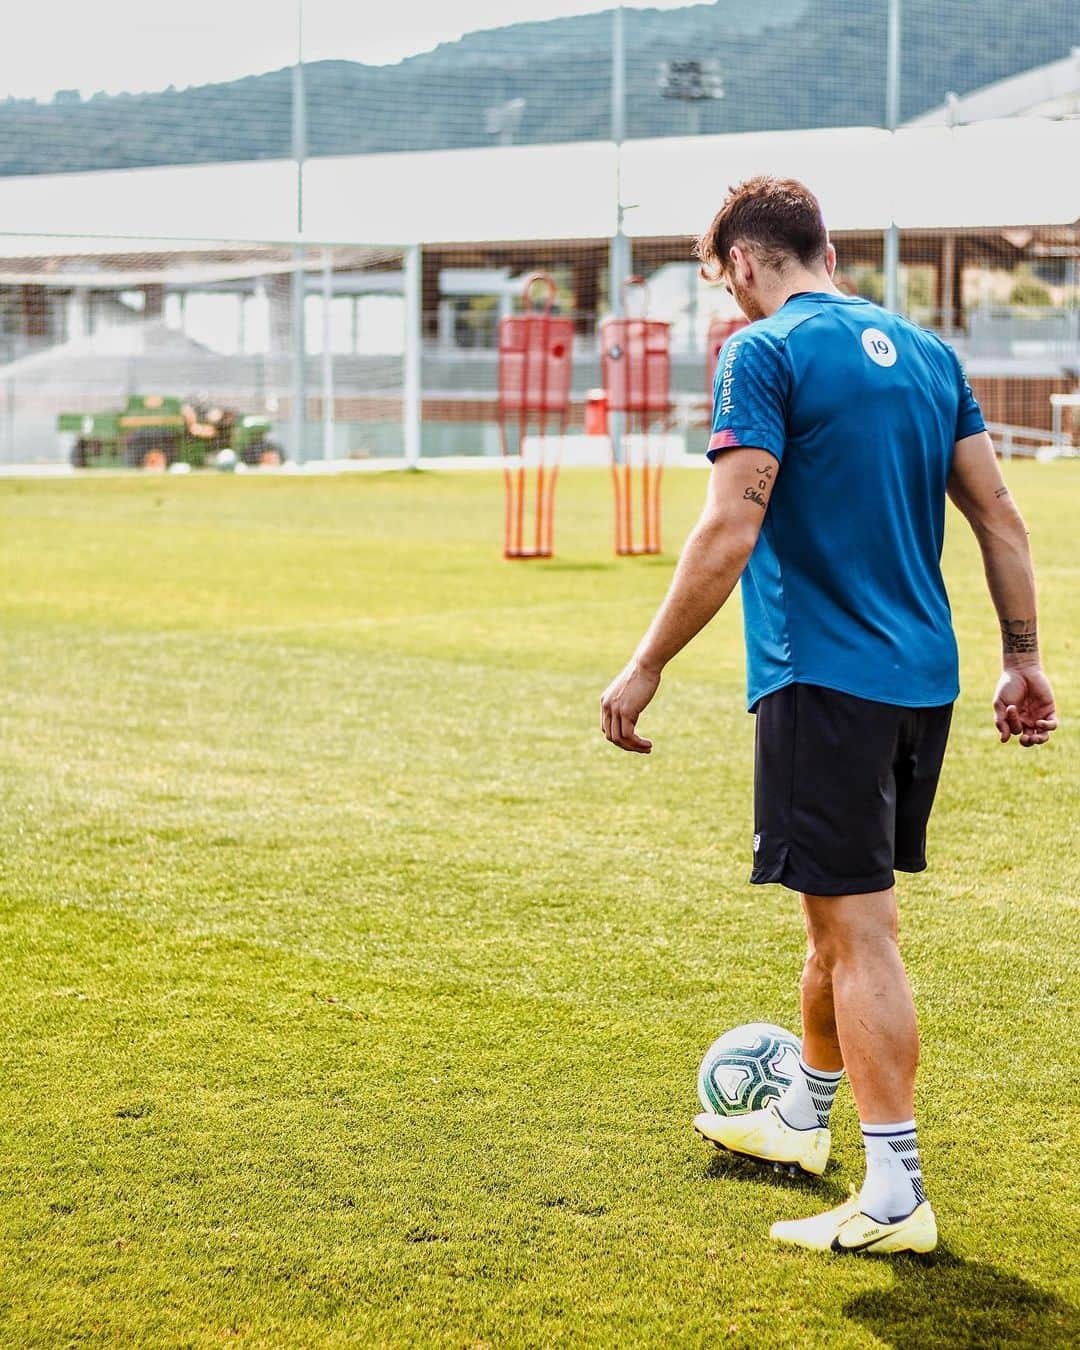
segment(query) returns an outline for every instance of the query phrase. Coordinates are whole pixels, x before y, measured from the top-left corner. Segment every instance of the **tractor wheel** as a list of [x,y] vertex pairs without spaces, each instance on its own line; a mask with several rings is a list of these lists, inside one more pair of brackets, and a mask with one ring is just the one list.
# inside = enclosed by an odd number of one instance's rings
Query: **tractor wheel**
[[70,454],[70,461],[72,466],[78,468],[87,468],[91,456],[97,451],[98,443],[81,437],[75,442]]
[[126,445],[126,461],[129,467],[142,467],[150,451],[158,451],[164,455],[166,464],[172,463],[175,458],[177,438],[175,432],[147,427],[135,430],[128,438]]
[[243,449],[241,457],[244,464],[254,466],[269,464],[279,464],[284,461],[284,456],[279,445],[270,438],[259,436],[250,441]]

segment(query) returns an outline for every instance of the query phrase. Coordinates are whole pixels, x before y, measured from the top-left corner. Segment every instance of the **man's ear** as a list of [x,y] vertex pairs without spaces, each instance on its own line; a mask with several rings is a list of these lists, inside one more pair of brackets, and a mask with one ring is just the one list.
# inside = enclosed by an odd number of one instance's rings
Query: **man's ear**
[[750,256],[740,245],[732,245],[729,251],[730,263],[730,270],[737,279],[740,285],[744,287],[750,283],[753,277],[753,269]]
[[837,255],[836,250],[831,241],[827,246],[825,258],[827,274],[831,278],[833,277],[837,263]]

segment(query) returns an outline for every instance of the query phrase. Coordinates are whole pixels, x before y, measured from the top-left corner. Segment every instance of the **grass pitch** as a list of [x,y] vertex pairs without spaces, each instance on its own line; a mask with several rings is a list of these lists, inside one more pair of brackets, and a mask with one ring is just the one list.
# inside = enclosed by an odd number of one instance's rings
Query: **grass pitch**
[[[657,741],[651,759],[620,754],[598,734],[598,696],[635,644],[668,580],[672,559],[612,559],[609,484],[602,472],[567,472],[560,483],[556,561],[508,565],[498,558],[502,487],[494,475],[386,475],[323,481],[144,477],[0,484],[4,626],[0,851],[3,872],[0,1342],[7,1345],[497,1346],[1052,1347],[1080,1341],[1077,1268],[1077,745],[1068,714],[1080,673],[1080,468],[1062,464],[1009,467],[1040,566],[1045,653],[1063,704],[1064,728],[1044,751],[998,746],[986,707],[996,670],[996,628],[972,539],[953,513],[946,562],[962,646],[964,687],[932,831],[930,872],[901,882],[904,941],[925,1035],[919,1116],[924,1169],[946,1245],[930,1260],[833,1260],[771,1249],[767,1225],[837,1202],[862,1174],[857,1124],[848,1088],[835,1109],[836,1158],[819,1184],[794,1182],[709,1153],[690,1132],[697,1058],[721,1029],[761,1017],[795,1025],[802,937],[795,898],[778,888],[750,888],[752,722],[743,711],[741,635],[735,603],[671,668],[642,728]],[[666,540],[675,549],[700,507],[703,473],[668,475]]]

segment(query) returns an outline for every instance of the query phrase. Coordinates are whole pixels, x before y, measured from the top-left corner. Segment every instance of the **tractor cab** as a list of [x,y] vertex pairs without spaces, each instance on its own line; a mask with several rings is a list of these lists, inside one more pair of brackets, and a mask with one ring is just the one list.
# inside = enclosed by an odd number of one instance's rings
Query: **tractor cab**
[[206,441],[218,441],[222,447],[229,445],[232,430],[236,423],[236,412],[213,405],[203,395],[183,404],[182,411],[188,435],[194,439]]

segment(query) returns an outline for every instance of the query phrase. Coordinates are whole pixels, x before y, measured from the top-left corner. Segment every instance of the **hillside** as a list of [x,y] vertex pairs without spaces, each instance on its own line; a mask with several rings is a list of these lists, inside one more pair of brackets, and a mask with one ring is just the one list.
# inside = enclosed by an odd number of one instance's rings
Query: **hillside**
[[[605,138],[610,128],[610,13],[515,25],[474,34],[388,67],[325,60],[306,67],[310,155],[321,155],[489,145],[494,138],[485,121],[488,108],[516,99],[526,101],[513,140],[523,143]],[[722,67],[726,97],[700,108],[700,129],[706,133],[881,123],[884,100],[885,2],[838,6],[834,0],[773,0],[766,13],[732,18],[732,7],[706,3],[672,11],[627,10],[627,133],[631,136],[679,135],[690,127],[687,105],[660,96],[658,65],[668,59],[712,58]],[[285,69],[232,82],[140,95],[96,96],[84,102],[10,100],[0,104],[0,175],[283,157],[290,153],[291,71]],[[1080,41],[1080,7],[1072,0],[1007,6],[1000,0],[909,0],[905,3],[903,118],[939,103],[949,88],[960,93],[1065,54]]]

